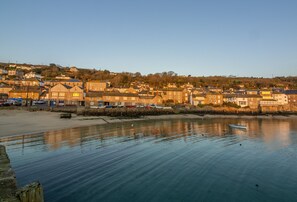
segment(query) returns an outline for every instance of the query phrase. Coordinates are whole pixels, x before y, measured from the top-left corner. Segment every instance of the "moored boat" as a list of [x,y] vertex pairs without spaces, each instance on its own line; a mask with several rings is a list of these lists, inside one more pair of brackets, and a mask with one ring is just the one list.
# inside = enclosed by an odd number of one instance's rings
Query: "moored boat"
[[239,129],[247,129],[247,126],[235,124],[229,124],[229,127]]

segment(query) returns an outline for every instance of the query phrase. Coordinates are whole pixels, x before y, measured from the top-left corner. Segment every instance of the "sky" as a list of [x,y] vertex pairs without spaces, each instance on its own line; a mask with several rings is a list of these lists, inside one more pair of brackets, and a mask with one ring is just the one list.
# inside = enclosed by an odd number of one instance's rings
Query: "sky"
[[159,0],[62,0],[28,0],[24,1],[14,0],[2,0],[0,4],[0,61],[5,62],[39,64],[55,63],[64,66],[76,66],[80,68],[105,69],[114,72],[138,72],[145,74],[168,71],[173,71],[181,75],[204,76],[227,76],[231,75],[238,76],[270,77],[277,76],[297,76],[297,0],[291,0]]

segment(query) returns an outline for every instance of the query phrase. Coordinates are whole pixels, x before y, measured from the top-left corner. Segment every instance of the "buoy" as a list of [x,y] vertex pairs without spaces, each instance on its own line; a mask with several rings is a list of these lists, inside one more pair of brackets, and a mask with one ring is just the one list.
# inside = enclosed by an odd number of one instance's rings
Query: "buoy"
[[239,145],[242,146],[242,144]]

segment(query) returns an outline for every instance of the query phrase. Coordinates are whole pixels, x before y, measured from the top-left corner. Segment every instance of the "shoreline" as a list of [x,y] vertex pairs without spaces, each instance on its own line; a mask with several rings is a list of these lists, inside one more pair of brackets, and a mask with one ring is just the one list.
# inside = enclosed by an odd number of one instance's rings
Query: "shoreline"
[[85,127],[94,125],[98,125],[129,122],[142,121],[170,120],[175,119],[202,119],[225,118],[253,119],[255,118],[268,119],[288,119],[297,118],[297,115],[288,115],[290,116],[276,115],[231,115],[207,114],[202,116],[194,114],[179,114],[157,115],[149,115],[138,118],[124,118],[104,116],[82,116],[74,114],[71,119],[60,119],[60,112],[36,111],[32,112],[25,110],[0,110],[0,132],[1,130],[0,138],[24,135],[37,134],[46,132],[50,131],[54,131],[72,128]]

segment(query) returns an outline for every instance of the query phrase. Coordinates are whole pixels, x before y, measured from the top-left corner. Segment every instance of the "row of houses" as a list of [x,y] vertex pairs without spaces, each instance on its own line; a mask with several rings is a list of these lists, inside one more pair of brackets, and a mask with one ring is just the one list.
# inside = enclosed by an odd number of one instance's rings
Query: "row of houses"
[[0,93],[4,93],[8,94],[10,98],[19,98],[37,100],[46,100],[52,103],[63,105],[80,105],[84,106],[113,105],[148,105],[153,104],[157,105],[170,104],[178,104],[205,105],[214,105],[219,106],[227,103],[231,103],[241,107],[247,107],[252,109],[256,109],[260,107],[277,107],[282,106],[297,105],[297,90],[273,91],[268,89],[256,90],[244,90],[237,92],[224,91],[218,88],[207,88],[209,89],[195,88],[189,84],[177,88],[173,83],[162,89],[154,89],[145,84],[133,85],[128,88],[118,88],[112,87],[109,81],[91,81],[85,82],[75,79],[67,79],[42,82],[36,78],[33,79],[26,79],[19,81],[10,80],[0,83]]

